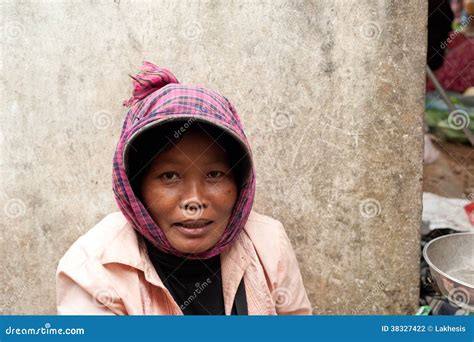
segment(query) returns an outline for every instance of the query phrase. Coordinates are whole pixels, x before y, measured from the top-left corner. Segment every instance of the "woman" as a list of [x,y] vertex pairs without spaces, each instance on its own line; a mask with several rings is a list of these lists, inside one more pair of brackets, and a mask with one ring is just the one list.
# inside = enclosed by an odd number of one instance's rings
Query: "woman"
[[59,314],[172,315],[247,315],[311,314],[312,309],[305,291],[295,255],[282,224],[276,220],[252,211],[255,189],[255,178],[251,151],[236,110],[224,96],[200,86],[183,85],[167,70],[145,61],[141,72],[134,76],[134,94],[124,105],[131,107],[126,116],[114,158],[113,189],[120,211],[109,215],[73,244],[60,261],[57,272],[57,306]]

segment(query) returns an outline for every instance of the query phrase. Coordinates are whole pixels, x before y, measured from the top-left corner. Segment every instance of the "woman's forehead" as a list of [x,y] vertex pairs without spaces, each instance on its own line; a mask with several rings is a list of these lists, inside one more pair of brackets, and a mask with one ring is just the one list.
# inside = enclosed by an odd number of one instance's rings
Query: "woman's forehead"
[[171,147],[159,154],[157,159],[159,162],[173,164],[184,164],[192,162],[199,162],[205,164],[209,164],[221,162],[225,162],[227,158],[227,154],[224,148],[217,141],[203,133],[191,133],[184,136],[177,143],[173,143]]

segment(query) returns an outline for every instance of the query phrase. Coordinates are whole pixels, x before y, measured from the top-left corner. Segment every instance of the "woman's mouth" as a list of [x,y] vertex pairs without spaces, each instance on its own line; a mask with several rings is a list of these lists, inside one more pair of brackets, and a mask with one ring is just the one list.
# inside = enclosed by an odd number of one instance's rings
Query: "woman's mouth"
[[214,221],[209,220],[205,220],[199,219],[201,220],[189,220],[181,222],[174,223],[173,226],[175,228],[179,231],[184,235],[188,237],[193,238],[200,237],[207,234],[211,229],[213,225]]

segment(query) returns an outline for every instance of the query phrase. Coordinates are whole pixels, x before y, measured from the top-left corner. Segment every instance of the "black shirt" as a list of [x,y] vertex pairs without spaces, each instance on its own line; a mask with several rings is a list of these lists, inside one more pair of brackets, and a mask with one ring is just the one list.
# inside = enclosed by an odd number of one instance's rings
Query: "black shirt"
[[[146,244],[149,256],[161,280],[185,315],[225,315],[223,292],[222,288],[221,267],[220,254],[208,259],[188,259],[160,251],[145,239]],[[231,315],[247,315],[247,304],[245,294],[245,288],[243,278],[238,288]]]

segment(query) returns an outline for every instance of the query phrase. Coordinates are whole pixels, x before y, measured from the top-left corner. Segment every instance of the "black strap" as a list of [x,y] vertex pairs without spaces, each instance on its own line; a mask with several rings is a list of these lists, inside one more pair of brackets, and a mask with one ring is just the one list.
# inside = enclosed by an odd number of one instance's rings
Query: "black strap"
[[243,277],[237,289],[236,295],[235,296],[234,303],[232,311],[232,315],[248,315],[248,308],[246,296],[246,292],[245,287],[244,280]]

